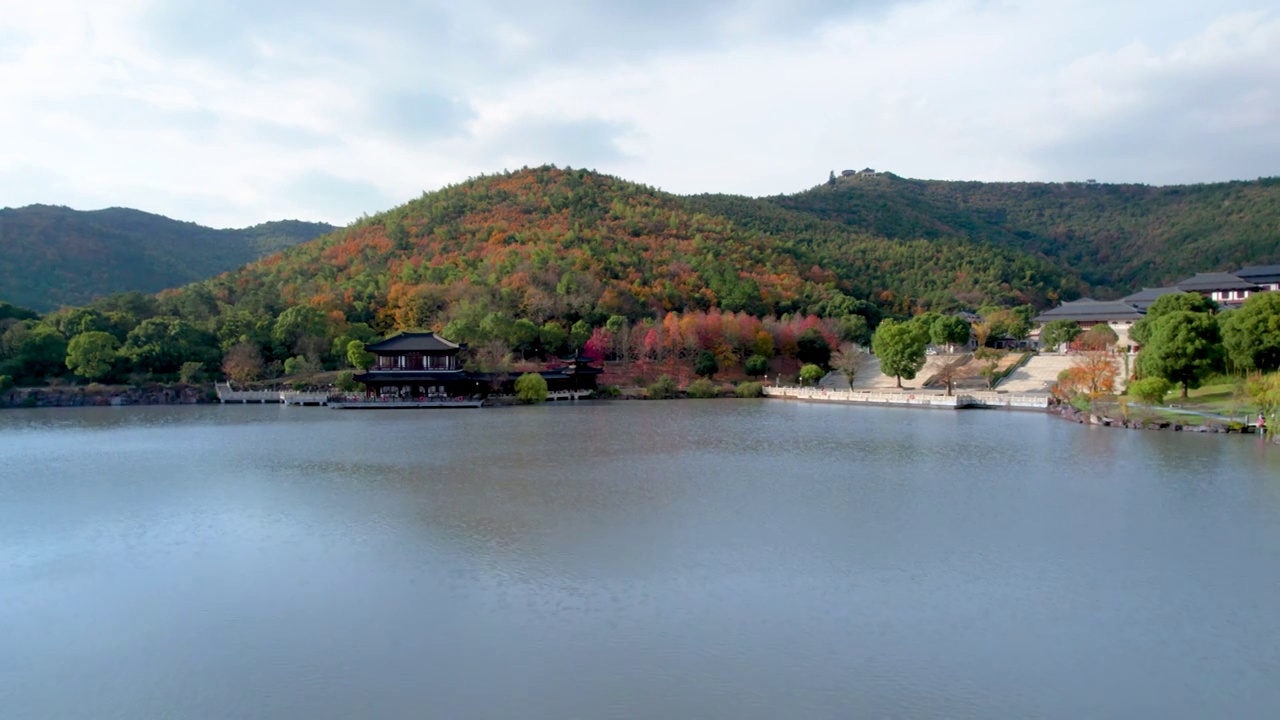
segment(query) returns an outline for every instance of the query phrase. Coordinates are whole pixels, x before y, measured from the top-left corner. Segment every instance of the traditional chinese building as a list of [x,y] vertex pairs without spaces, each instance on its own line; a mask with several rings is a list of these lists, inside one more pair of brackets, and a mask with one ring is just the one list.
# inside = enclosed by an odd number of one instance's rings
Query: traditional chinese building
[[1089,298],[1083,298],[1075,301],[1062,303],[1059,307],[1043,312],[1031,320],[1036,327],[1035,335],[1038,339],[1040,330],[1045,324],[1057,320],[1069,320],[1075,322],[1084,330],[1099,324],[1109,325],[1118,336],[1118,345],[1126,347],[1129,343],[1128,333],[1131,327],[1144,316],[1144,312],[1133,305],[1122,301],[1099,301]]
[[590,365],[597,360],[580,354],[570,357],[560,358],[546,371],[541,372],[542,376],[547,380],[549,392],[566,390],[573,391],[594,391],[598,389],[598,377],[603,373],[603,369]]
[[422,333],[406,332],[367,346],[366,350],[377,358],[368,371],[355,375],[354,379],[364,384],[368,394],[380,397],[417,398],[449,398],[478,396],[487,393],[487,383],[463,370],[458,355],[466,346],[451,342],[430,332]]
[[1242,304],[1253,293],[1264,290],[1254,282],[1245,280],[1235,275],[1223,272],[1215,273],[1198,273],[1177,283],[1175,287],[1182,291],[1199,293],[1222,305],[1235,306]]

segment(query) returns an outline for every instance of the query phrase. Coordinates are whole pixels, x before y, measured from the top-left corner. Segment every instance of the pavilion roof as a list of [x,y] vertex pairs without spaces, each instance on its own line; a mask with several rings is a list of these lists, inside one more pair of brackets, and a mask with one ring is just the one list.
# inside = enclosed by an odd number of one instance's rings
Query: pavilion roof
[[1159,287],[1157,288],[1144,288],[1140,291],[1127,296],[1121,299],[1121,302],[1133,305],[1139,309],[1144,311],[1160,297],[1171,294],[1178,294],[1184,292],[1176,287]]
[[1273,283],[1280,282],[1280,265],[1266,265],[1262,266],[1253,266],[1243,267],[1231,274],[1245,281],[1259,283]]
[[1200,292],[1218,290],[1258,290],[1257,284],[1241,279],[1235,275],[1223,272],[1214,273],[1198,273],[1177,283],[1176,287],[1183,291]]
[[447,340],[431,332],[420,333],[416,332],[405,332],[366,346],[366,350],[373,353],[412,352],[438,352],[459,350],[462,346]]
[[1071,320],[1083,322],[1135,321],[1143,317],[1143,311],[1129,303],[1121,301],[1098,301],[1087,297],[1075,301],[1064,303],[1033,318],[1034,323],[1044,324],[1056,320]]

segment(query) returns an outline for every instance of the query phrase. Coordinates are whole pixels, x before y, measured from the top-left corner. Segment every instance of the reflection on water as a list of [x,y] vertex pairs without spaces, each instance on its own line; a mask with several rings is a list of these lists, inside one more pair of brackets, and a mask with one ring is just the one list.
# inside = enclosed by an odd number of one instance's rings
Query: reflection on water
[[0,707],[21,718],[670,717],[1269,717],[1280,704],[1280,616],[1280,453],[1248,437],[1208,437],[1085,428],[1038,415],[855,408],[756,401],[609,404],[442,412],[352,412],[280,407],[98,408],[0,412]]

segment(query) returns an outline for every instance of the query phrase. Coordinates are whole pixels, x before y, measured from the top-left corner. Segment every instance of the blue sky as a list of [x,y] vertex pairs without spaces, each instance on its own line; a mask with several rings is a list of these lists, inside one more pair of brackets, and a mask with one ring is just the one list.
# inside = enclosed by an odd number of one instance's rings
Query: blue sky
[[823,181],[830,170],[869,166],[913,177],[985,180],[1099,180],[1165,184],[1280,176],[1280,11],[1263,2],[1002,2],[998,0],[780,0],[489,2],[292,0],[156,1],[0,0],[0,206],[50,203],[82,208],[128,206],[217,226],[243,226],[270,219],[299,218],[344,223],[474,175],[545,163],[593,168],[677,192],[731,192],[760,195],[799,191]]

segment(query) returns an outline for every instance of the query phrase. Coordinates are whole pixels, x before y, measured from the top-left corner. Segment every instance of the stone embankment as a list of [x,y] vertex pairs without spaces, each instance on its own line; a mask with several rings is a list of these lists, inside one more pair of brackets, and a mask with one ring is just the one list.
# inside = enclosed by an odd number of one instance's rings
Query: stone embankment
[[823,388],[785,387],[768,387],[764,389],[765,397],[806,401],[908,407],[920,407],[946,409],[987,408],[1045,411],[1049,406],[1049,396],[1033,394],[1018,395],[994,392],[958,392],[950,396],[943,393],[917,390],[887,391],[835,390]]
[[1113,418],[1082,411],[1068,405],[1059,405],[1050,410],[1064,419],[1072,422],[1110,427],[1144,430],[1168,430],[1195,433],[1239,433],[1254,434],[1257,430],[1255,426],[1241,423],[1211,422],[1200,424],[1176,423],[1165,420],[1145,420],[1137,418]]
[[126,386],[78,386],[31,388],[13,388],[0,394],[0,407],[18,408],[159,405],[183,405],[216,402],[216,397],[209,387],[185,385],[164,386],[155,385],[138,387]]

